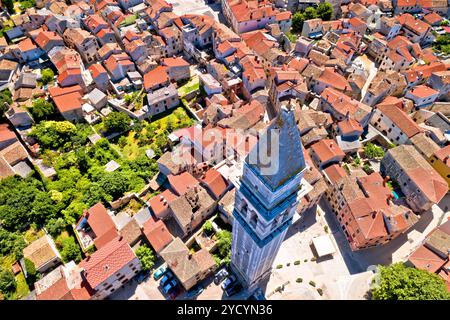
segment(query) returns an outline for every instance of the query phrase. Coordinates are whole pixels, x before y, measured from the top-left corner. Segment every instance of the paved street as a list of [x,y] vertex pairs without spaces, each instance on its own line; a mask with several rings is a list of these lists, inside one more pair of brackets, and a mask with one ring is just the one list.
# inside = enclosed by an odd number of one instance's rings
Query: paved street
[[[291,227],[274,263],[272,274],[265,289],[267,299],[340,299],[349,298],[348,288],[352,288],[350,299],[362,299],[368,288],[368,283],[372,275],[371,272],[352,276],[357,270],[350,271],[346,262],[333,237],[330,237],[338,251],[332,257],[315,259],[310,243],[312,238],[326,234],[325,227],[330,227],[324,217],[324,213],[319,206],[317,212],[307,212],[302,219]],[[284,284],[283,292],[276,292],[277,288]],[[323,289],[323,295],[319,295],[318,288]],[[294,261],[300,261],[300,265],[294,265]],[[298,278],[302,278],[302,282],[297,282]],[[277,265],[284,265],[280,270]],[[309,283],[314,282],[315,286]]]

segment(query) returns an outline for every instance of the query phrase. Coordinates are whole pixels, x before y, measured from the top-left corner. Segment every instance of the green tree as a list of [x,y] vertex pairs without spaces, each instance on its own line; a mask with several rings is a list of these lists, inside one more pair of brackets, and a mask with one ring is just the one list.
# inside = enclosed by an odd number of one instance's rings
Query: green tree
[[305,20],[308,20],[317,18],[317,14],[316,10],[312,7],[307,7],[304,11],[304,16]]
[[218,254],[219,256],[225,264],[229,265],[231,258],[231,250],[232,236],[231,232],[230,232],[226,230],[221,230],[221,231],[217,233],[218,242],[217,243]]
[[26,279],[28,286],[30,286],[30,287],[39,279],[40,275],[36,269],[36,268],[33,262],[30,260],[26,258],[25,257],[24,261],[27,274],[27,278]]
[[106,173],[99,182],[99,184],[105,191],[109,195],[114,199],[116,199],[123,195],[128,190],[130,183],[127,176],[123,172],[115,171],[110,173]]
[[383,149],[380,147],[370,142],[368,142],[364,147],[364,151],[365,155],[369,158],[379,158],[384,157],[385,153]]
[[2,3],[5,6],[9,13],[13,13],[15,12],[14,7],[14,1],[12,0],[3,0]]
[[10,232],[1,227],[0,228],[0,255],[4,255],[4,256],[12,254],[16,259],[20,259],[23,255],[22,250],[27,246],[21,234],[17,232]]
[[152,250],[147,246],[145,245],[141,245],[136,251],[136,255],[139,259],[141,263],[142,269],[143,271],[147,271],[152,269],[156,260]]
[[433,44],[433,48],[436,50],[441,52],[447,55],[450,54],[450,33],[446,33],[446,34],[438,36]]
[[4,90],[0,92],[0,118],[4,116],[3,115],[8,109],[8,105],[11,105],[12,103],[12,95],[8,88]]
[[106,116],[103,123],[106,130],[111,133],[116,132],[122,132],[128,130],[130,127],[130,120],[129,116],[124,113],[120,112],[112,112]]
[[306,20],[304,14],[300,12],[297,12],[293,15],[292,20],[292,24],[291,26],[293,31],[297,33],[301,32],[302,30],[304,21]]
[[203,228],[204,232],[205,232],[209,235],[213,233],[214,231],[213,226],[210,220],[208,220],[203,224]]
[[81,261],[82,257],[80,248],[73,237],[66,237],[68,238],[64,238],[61,242],[61,249],[60,251],[62,259],[65,263],[72,261],[72,260],[78,263]]
[[17,285],[16,282],[14,275],[11,271],[3,268],[0,268],[0,292],[4,294],[8,294],[15,291]]
[[46,227],[47,232],[54,237],[58,236],[62,232],[64,231],[67,226],[67,224],[63,218],[59,217],[60,218],[53,218],[48,221],[45,227]]
[[332,5],[328,2],[324,2],[319,4],[316,11],[318,17],[325,21],[329,21],[332,18],[333,14],[333,9]]
[[450,294],[447,290],[444,280],[437,275],[424,270],[408,267],[401,263],[397,263],[389,266],[380,266],[377,275],[376,280],[372,288],[372,298],[375,300],[443,300],[450,299]]
[[51,82],[54,78],[54,73],[52,69],[48,68],[42,70],[42,75],[41,79],[43,83],[43,84],[47,84]]

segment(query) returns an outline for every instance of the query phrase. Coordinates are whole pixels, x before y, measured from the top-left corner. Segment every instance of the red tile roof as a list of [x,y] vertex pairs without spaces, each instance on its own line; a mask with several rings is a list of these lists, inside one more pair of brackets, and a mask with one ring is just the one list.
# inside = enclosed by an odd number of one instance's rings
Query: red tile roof
[[17,139],[15,132],[10,128],[8,124],[0,124],[0,142],[3,142],[14,139]]
[[144,225],[144,233],[147,239],[154,250],[158,253],[166,247],[170,243],[171,243],[174,238],[167,228],[165,224],[161,219],[156,222],[152,220],[148,220]]
[[334,164],[328,167],[323,170],[329,179],[332,184],[334,184],[338,183],[340,179],[346,176],[347,176],[347,172],[338,164]]
[[321,162],[322,163],[330,160],[334,158],[335,157],[340,157],[344,158],[345,154],[339,147],[337,143],[337,142],[332,139],[326,139],[318,142],[312,145],[311,148],[313,151],[318,157]]
[[157,87],[163,85],[167,82],[169,82],[169,77],[167,71],[167,67],[163,66],[159,66],[144,75],[144,86],[147,91]]
[[157,195],[148,200],[148,203],[156,217],[161,218],[161,216],[164,212],[164,211],[168,209],[169,203],[177,198],[178,197],[174,194],[168,189]]
[[171,57],[169,58],[165,58],[161,59],[162,65],[169,67],[177,67],[190,66],[190,65],[186,60],[181,57]]
[[104,67],[100,64],[98,63],[96,63],[92,65],[87,69],[91,72],[91,74],[94,79],[100,75],[102,74],[106,74],[107,72]]
[[191,188],[199,184],[199,181],[192,176],[189,172],[186,171],[178,175],[170,175],[167,177],[170,185],[173,190],[179,195],[183,195],[185,193]]
[[408,91],[414,96],[420,98],[425,98],[430,96],[435,95],[439,93],[438,91],[431,88],[425,85],[420,85],[415,87]]
[[405,112],[394,106],[390,105],[377,105],[377,109],[386,117],[388,118],[409,138],[423,131],[416,122],[411,119]]
[[59,112],[63,113],[66,112],[78,109],[81,109],[82,101],[82,97],[80,93],[78,92],[72,92],[74,93],[70,93],[63,95],[53,97],[53,100]]
[[24,52],[33,50],[37,48],[35,44],[32,42],[30,38],[27,38],[19,43],[18,46],[20,50],[20,51]]
[[444,163],[450,166],[450,145],[446,145],[448,146],[442,148],[434,153],[434,155]]
[[95,289],[102,283],[136,258],[136,256],[127,242],[121,237],[117,237],[101,248],[85,259],[80,263],[80,267],[84,269],[84,274],[87,281],[91,287]]
[[210,169],[202,176],[200,180],[207,185],[209,190],[214,194],[215,198],[216,199],[217,199],[224,193],[228,186],[228,183],[224,177],[218,171],[214,169]]
[[99,202],[95,205],[87,210],[84,214],[87,219],[89,225],[96,236],[94,242],[97,248],[100,248],[107,244],[108,242],[118,236],[117,230],[116,230],[114,222],[109,214],[103,204]]
[[438,271],[445,263],[446,261],[425,246],[421,245],[416,251],[414,251],[408,259],[416,268],[428,271],[434,273]]

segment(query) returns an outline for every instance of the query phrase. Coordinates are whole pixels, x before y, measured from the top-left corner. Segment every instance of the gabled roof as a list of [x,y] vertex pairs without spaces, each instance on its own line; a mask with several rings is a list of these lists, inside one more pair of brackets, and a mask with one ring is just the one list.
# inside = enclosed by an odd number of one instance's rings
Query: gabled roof
[[167,228],[165,224],[161,219],[155,222],[151,219],[144,224],[144,233],[147,239],[152,247],[156,253],[160,253],[166,246],[172,242],[174,238]]
[[135,259],[137,257],[127,242],[121,237],[117,237],[85,259],[80,263],[80,267],[84,269],[84,276],[91,287],[95,289],[99,285]]

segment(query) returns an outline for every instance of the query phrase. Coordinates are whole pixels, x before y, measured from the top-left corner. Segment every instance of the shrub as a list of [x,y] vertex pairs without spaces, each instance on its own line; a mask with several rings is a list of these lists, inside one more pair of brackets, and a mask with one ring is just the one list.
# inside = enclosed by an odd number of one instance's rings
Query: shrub
[[300,264],[300,260],[296,260],[294,263],[294,265],[299,265]]
[[317,258],[316,257],[312,257],[311,260],[313,262],[317,260]]
[[31,287],[39,278],[39,273],[38,273],[34,264],[31,260],[25,258],[24,260],[25,264],[27,275],[26,281],[29,287],[30,286]]
[[371,291],[372,295],[372,299],[377,300],[450,300],[450,292],[447,291],[445,283],[442,278],[435,274],[424,270],[417,269],[412,267],[408,267],[401,263],[396,263],[389,266],[380,266],[378,270],[376,279],[378,279],[377,283],[373,286]]
[[287,263],[286,266],[290,266],[290,263]]
[[66,237],[68,238],[64,238],[61,242],[62,249],[60,250],[62,259],[66,263],[72,261],[72,260],[78,263],[81,261],[82,257],[80,248],[73,237]]
[[143,245],[136,250],[136,254],[139,259],[141,263],[142,269],[143,271],[147,271],[152,269],[156,260],[156,259],[152,251],[148,246],[144,245]]
[[54,78],[54,71],[53,73],[52,69],[47,68],[47,69],[42,70],[42,75],[41,79],[43,84],[47,84],[53,80]]
[[384,150],[380,147],[375,145],[375,144],[368,142],[364,147],[364,154],[369,158],[379,158],[384,157]]
[[53,218],[48,221],[46,225],[47,232],[54,237],[58,236],[62,232],[63,232],[67,225],[67,224],[63,218],[60,217],[56,219],[54,218]]
[[10,270],[5,270],[7,269],[0,268],[0,292],[4,294],[7,294],[15,291],[16,289],[17,284],[14,275]]
[[209,221],[207,221],[203,224],[203,228],[204,232],[208,234],[209,235],[211,235],[214,231],[213,226],[211,222],[211,221],[207,220]]
[[302,283],[303,279],[301,278],[297,278],[296,281],[298,283]]
[[324,226],[324,230],[327,234],[329,230],[329,229],[327,225]]
[[308,263],[308,259],[304,259],[305,264],[307,261]]
[[317,288],[317,291],[321,297],[323,294],[323,290],[321,288]]
[[111,133],[116,132],[122,132],[127,130],[130,128],[130,124],[131,118],[130,120],[129,116],[124,113],[120,112],[110,112],[105,118],[103,122],[105,128],[107,132]]
[[309,284],[314,287],[316,286],[316,283],[313,281],[309,281]]
[[280,264],[275,267],[278,269],[284,268],[283,267],[283,265]]

